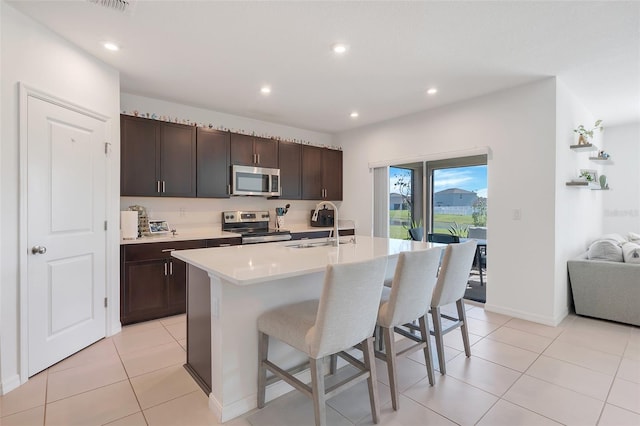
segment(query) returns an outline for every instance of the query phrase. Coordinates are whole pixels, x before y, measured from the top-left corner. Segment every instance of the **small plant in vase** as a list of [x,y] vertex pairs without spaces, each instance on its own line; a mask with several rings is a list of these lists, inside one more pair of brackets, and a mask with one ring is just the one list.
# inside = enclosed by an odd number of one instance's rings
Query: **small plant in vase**
[[587,171],[582,171],[579,177],[584,179],[585,180],[590,183],[594,182],[594,176],[590,173]]
[[584,125],[579,125],[576,129],[572,130],[579,135],[578,145],[585,145],[590,143],[589,141],[593,136],[595,130],[603,131],[602,120],[598,120],[594,123],[594,127],[590,129],[585,128]]

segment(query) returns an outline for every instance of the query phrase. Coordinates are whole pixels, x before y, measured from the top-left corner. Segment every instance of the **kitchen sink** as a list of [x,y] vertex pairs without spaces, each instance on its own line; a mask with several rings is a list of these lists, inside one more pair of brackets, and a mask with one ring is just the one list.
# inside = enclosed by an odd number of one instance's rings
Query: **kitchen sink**
[[[333,241],[305,241],[299,243],[286,245],[287,247],[294,248],[309,248],[329,246],[333,246]],[[348,240],[340,240],[339,243],[342,244],[355,243],[355,239],[352,238]]]

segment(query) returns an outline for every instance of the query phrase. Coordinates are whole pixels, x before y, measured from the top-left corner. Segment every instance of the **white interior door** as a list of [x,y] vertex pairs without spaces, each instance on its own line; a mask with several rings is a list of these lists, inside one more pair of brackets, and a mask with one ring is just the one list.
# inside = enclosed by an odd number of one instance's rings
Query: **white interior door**
[[27,222],[28,344],[28,371],[29,377],[105,336],[106,309],[104,305],[106,276],[106,233],[104,229],[106,214],[106,158],[104,146],[106,139],[106,123],[82,113],[28,95],[27,102]]

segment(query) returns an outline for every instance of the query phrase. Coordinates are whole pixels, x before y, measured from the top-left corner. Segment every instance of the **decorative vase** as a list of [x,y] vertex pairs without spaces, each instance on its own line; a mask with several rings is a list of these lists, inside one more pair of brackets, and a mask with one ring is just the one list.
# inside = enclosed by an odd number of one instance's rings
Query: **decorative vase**
[[589,143],[587,139],[586,139],[584,135],[579,135],[578,144],[579,145],[588,145]]
[[607,179],[606,175],[602,175],[599,177],[599,181],[601,189],[607,189]]
[[279,230],[280,229],[284,227],[284,216],[276,216],[276,226]]

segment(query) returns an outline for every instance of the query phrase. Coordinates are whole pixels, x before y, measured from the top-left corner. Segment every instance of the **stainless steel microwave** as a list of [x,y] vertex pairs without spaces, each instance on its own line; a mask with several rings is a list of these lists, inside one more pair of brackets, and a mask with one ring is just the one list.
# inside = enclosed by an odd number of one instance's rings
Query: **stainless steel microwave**
[[275,169],[246,166],[232,165],[232,195],[242,195],[265,196],[269,197],[276,196],[280,196],[280,169]]

